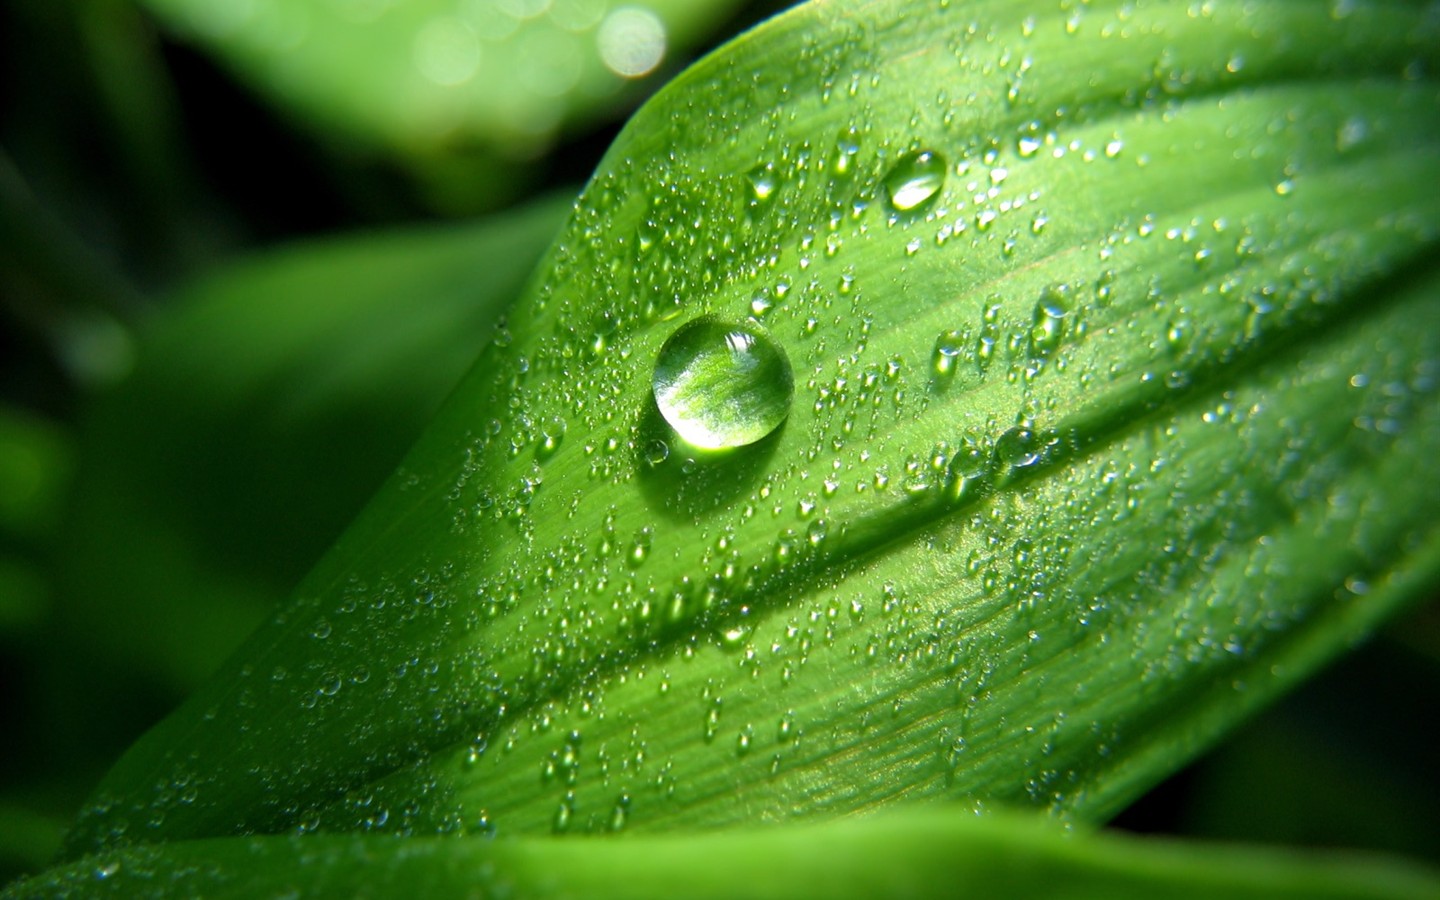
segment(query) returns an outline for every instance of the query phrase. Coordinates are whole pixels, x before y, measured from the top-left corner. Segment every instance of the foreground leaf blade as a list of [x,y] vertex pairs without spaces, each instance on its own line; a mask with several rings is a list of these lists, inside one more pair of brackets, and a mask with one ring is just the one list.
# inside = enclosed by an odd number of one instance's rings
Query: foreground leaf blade
[[[392,480],[278,615],[211,685],[122,759],[72,835],[71,853],[135,841],[292,829],[514,832],[692,827],[851,812],[927,795],[1034,804],[1064,815],[1101,819],[1437,579],[1440,539],[1430,512],[1439,493],[1435,273],[1427,261],[1440,231],[1440,200],[1414,188],[1440,178],[1437,88],[1415,77],[1438,52],[1418,6],[1375,3],[1342,22],[1314,4],[1089,5],[1079,17],[1038,1],[915,11],[904,3],[814,4],[779,19],[695,68],[640,113],[597,173],[534,291]],[[720,457],[691,451],[670,434],[650,401],[650,370],[663,343],[688,319],[756,316],[795,366],[796,397],[784,425],[765,439]]]
[[1440,889],[1437,873],[1381,857],[1258,850],[1237,846],[1181,845],[1101,834],[1067,835],[1048,823],[998,815],[980,820],[951,809],[922,810],[826,825],[757,828],[689,836],[577,841],[523,839],[506,841],[318,835],[204,840],[138,847],[90,857],[15,886],[2,896],[11,899],[76,895],[95,897],[246,897],[278,895],[388,897],[666,898],[670,897],[784,899],[804,896],[850,898],[989,896],[1012,898],[1251,898],[1311,900],[1433,898]]

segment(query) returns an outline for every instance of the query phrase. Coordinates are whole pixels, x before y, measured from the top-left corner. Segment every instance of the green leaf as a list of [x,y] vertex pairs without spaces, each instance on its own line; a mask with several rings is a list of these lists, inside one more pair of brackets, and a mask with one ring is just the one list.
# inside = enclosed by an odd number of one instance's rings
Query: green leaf
[[67,436],[52,424],[14,407],[0,406],[0,538],[19,543],[40,541],[53,532],[57,526],[73,464],[72,453]]
[[13,887],[3,895],[10,900],[76,893],[96,897],[247,897],[279,895],[385,897],[667,898],[678,895],[697,898],[908,897],[1105,898],[1360,898],[1433,898],[1440,889],[1440,875],[1395,861],[1358,855],[1285,853],[1232,846],[1181,845],[1101,834],[1068,835],[1048,823],[1001,814],[978,819],[950,809],[921,810],[816,826],[761,827],[697,835],[579,841],[416,838],[397,840],[371,835],[317,835],[187,841],[97,854]]
[[0,642],[33,632],[46,615],[52,597],[42,570],[45,551],[58,526],[73,470],[73,450],[68,436],[51,423],[13,407],[0,406]]
[[309,128],[409,155],[428,155],[443,149],[482,149],[520,160],[537,157],[564,124],[592,122],[635,95],[629,85],[693,45],[738,5],[737,0],[652,0],[641,6],[605,0],[484,0],[463,4],[433,0],[401,3],[316,0],[251,4],[215,3],[208,0],[144,0],[144,5],[164,22],[211,52]]
[[168,316],[153,323],[138,349],[138,367],[129,380],[94,404],[85,423],[78,482],[62,552],[64,635],[188,693],[283,599],[391,470],[493,333],[500,312],[516,298],[571,204],[555,197],[519,211],[469,224],[296,245],[222,269],[177,291]]
[[[602,164],[531,292],[392,478],[276,616],[192,700],[138,743],[110,774],[68,839],[71,856],[132,843],[283,830],[383,830],[406,834],[678,829],[843,815],[922,798],[955,798],[976,809],[1020,802],[1085,821],[1104,818],[1417,595],[1439,577],[1440,277],[1432,262],[1440,218],[1440,145],[1436,21],[1413,3],[1093,3],[1067,11],[1039,1],[931,5],[858,1],[804,5],[697,65],[640,111]],[[796,373],[790,415],[767,438],[717,454],[686,447],[651,398],[654,364],[668,338],[702,315],[742,324],[753,315]]]
[[19,872],[32,872],[43,868],[59,849],[66,822],[60,817],[40,812],[30,804],[9,796],[0,796],[0,874],[7,884]]

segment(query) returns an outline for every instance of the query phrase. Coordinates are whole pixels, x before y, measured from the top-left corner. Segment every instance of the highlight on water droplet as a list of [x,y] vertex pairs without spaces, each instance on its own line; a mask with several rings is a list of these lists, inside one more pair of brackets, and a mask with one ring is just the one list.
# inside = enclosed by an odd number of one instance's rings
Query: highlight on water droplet
[[792,367],[782,347],[753,320],[733,325],[709,316],[691,321],[675,332],[662,346],[656,362],[652,386],[658,410],[677,435],[695,448],[715,450],[740,447],[759,441],[780,426],[789,414],[794,392]]
[[935,151],[921,150],[904,154],[885,177],[883,182],[891,207],[898,212],[913,211],[934,200],[944,183],[947,163],[944,157]]

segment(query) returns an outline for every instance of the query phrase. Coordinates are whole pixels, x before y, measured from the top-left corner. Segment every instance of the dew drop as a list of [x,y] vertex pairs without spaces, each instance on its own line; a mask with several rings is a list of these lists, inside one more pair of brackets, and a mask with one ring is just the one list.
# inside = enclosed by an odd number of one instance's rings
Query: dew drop
[[884,178],[884,184],[891,206],[898,212],[912,211],[933,200],[939,192],[945,180],[946,161],[942,155],[932,151],[925,150],[904,154]]
[[837,142],[836,153],[833,165],[833,171],[836,176],[843,177],[847,176],[851,173],[854,166],[854,159],[859,150],[858,146],[854,141],[847,138],[842,138]]
[[778,737],[781,743],[787,743],[793,740],[797,737],[797,731],[795,723],[795,715],[793,711],[789,711],[781,718],[778,729]]
[[969,500],[978,495],[988,474],[989,464],[989,455],[986,449],[977,441],[965,440],[946,463],[946,491],[948,501],[956,503]]
[[829,532],[829,526],[825,519],[818,519],[809,525],[806,536],[809,543],[813,546],[817,546],[823,543],[827,537]]
[[791,365],[783,349],[755,323],[727,324],[711,317],[702,317],[684,325],[667,340],[657,358],[652,387],[659,411],[677,434],[688,443],[700,449],[728,449],[752,444],[774,431],[788,416],[794,392]]
[[568,792],[559,804],[552,820],[552,833],[563,833],[569,830],[574,815],[575,797],[574,792]]
[[609,827],[612,832],[618,832],[624,829],[628,821],[631,798],[628,793],[622,793],[612,810]]
[[651,528],[643,528],[637,534],[628,554],[628,562],[633,567],[638,567],[644,563],[650,554],[653,534]]
[[738,624],[720,631],[718,635],[723,647],[730,649],[736,649],[742,646],[750,633],[750,628],[742,624]]
[[1064,322],[1071,309],[1067,288],[1061,284],[1046,289],[1037,302],[1033,314],[1033,322],[1030,335],[1033,353],[1042,356],[1054,351],[1059,345],[1062,339]]
[[943,384],[952,381],[959,367],[964,348],[964,337],[956,331],[948,331],[941,334],[936,340],[932,356],[932,367],[938,383]]
[[648,466],[655,467],[661,465],[669,458],[670,450],[668,446],[663,440],[657,439],[650,441],[645,450],[645,461]]
[[541,428],[536,452],[537,458],[544,459],[554,455],[558,451],[567,429],[567,424],[564,419],[557,416],[549,419]]
[[1035,433],[1029,428],[1022,426],[1016,426],[1002,433],[996,441],[995,454],[999,461],[1015,469],[1025,468],[1035,464],[1041,457],[1039,441]]
[[703,734],[705,742],[709,743],[713,741],[718,731],[720,719],[720,707],[721,703],[720,698],[716,698],[714,702],[706,713]]
[[773,166],[762,164],[754,168],[747,173],[747,178],[755,203],[764,203],[770,200],[776,191],[777,183]]

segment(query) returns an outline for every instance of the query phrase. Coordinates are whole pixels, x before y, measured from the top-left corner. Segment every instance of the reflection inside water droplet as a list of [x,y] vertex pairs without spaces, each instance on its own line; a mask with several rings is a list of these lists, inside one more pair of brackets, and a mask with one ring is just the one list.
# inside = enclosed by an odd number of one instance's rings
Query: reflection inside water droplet
[[787,418],[793,396],[793,374],[785,351],[755,323],[727,324],[709,316],[685,324],[666,341],[657,359],[652,387],[659,411],[674,431],[689,444],[702,449],[734,448],[754,443],[774,431]]
[[905,212],[912,211],[933,200],[938,194],[944,183],[946,172],[946,162],[943,156],[933,151],[923,150],[908,153],[900,158],[884,179],[884,184],[890,204],[896,211]]

